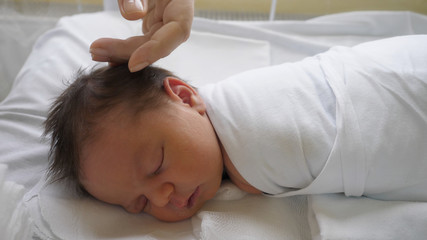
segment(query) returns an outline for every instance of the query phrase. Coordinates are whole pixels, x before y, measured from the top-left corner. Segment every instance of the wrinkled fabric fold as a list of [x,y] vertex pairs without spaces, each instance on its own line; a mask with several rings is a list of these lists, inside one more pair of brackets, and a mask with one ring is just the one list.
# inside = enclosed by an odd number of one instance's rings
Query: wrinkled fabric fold
[[[271,196],[281,197],[305,194],[333,193],[342,192],[349,196],[360,196],[364,195],[387,200],[427,201],[427,174],[427,34],[392,38],[366,43],[353,47],[334,47],[329,51],[293,64],[286,64],[256,70],[233,77],[203,92],[208,100],[208,111],[212,122],[232,162],[243,177],[255,187]],[[320,173],[316,174],[313,170],[319,162],[323,163]],[[329,117],[333,112],[335,116],[332,125]],[[329,154],[324,161],[325,151]],[[325,101],[321,105],[316,101]]]

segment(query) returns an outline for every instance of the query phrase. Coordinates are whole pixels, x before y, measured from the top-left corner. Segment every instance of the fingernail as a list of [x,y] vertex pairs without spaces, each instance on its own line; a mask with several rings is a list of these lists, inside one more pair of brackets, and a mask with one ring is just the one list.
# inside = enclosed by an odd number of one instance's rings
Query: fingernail
[[123,10],[127,13],[139,12],[143,10],[143,6],[141,2],[141,0],[124,0],[123,5],[124,3]]
[[141,70],[149,65],[149,63],[148,62],[144,62],[139,64],[138,64],[135,66],[130,68],[131,73],[132,72],[136,72]]
[[89,52],[94,56],[94,55],[102,57],[109,57],[109,52],[104,49],[98,48],[91,48]]

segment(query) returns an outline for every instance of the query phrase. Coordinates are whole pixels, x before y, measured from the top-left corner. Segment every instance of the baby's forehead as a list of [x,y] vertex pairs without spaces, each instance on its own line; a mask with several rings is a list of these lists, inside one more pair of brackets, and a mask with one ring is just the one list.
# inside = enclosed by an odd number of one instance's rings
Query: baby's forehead
[[[81,149],[81,165],[86,160],[93,157],[97,154],[101,154],[106,151],[110,151],[114,149],[119,145],[125,143],[130,143],[134,142],[143,135],[153,134],[153,129],[156,129],[155,132],[162,131],[168,128],[168,126],[157,124],[157,119],[164,117],[166,111],[171,112],[170,107],[163,107],[167,105],[170,106],[170,104],[161,105],[157,107],[147,108],[140,111],[137,111],[127,104],[120,104],[115,106],[96,118],[89,130],[91,135],[83,142]],[[152,137],[144,140],[145,141],[151,141]]]
[[115,106],[101,114],[97,116],[92,116],[92,118],[86,121],[85,126],[81,126],[83,129],[82,139],[80,139],[80,144],[81,160],[86,159],[90,153],[92,153],[94,147],[98,147],[98,145],[105,144],[105,140],[111,139],[116,135],[127,130],[123,127],[128,124],[131,118],[130,116],[130,112],[126,110],[123,106]]
[[[103,117],[99,119],[99,122],[96,127],[96,133],[91,140],[86,142],[82,148],[80,162],[83,181],[92,182],[101,182],[105,179],[110,179],[112,183],[118,183],[121,179],[111,179],[121,174],[122,176],[129,175],[135,168],[136,159],[141,162],[147,153],[147,149],[153,149],[159,141],[160,135],[156,135],[157,129],[151,124],[145,125],[138,117],[134,118],[132,114],[125,108],[120,107],[114,109]],[[152,116],[151,112],[146,116]],[[155,123],[155,119],[150,121]],[[145,120],[150,118],[144,117]]]
[[[140,120],[141,115],[147,113],[148,117],[150,115],[149,111],[156,111],[156,109],[149,109],[138,111],[127,104],[123,103],[121,104],[117,104],[95,118],[88,127],[89,127],[88,131],[89,133],[87,137],[83,142],[81,150],[82,155],[81,159],[83,160],[91,155],[93,155],[95,150],[101,150],[104,148],[109,146],[114,147],[114,143],[116,139],[122,139],[122,141],[127,141],[136,131],[140,124],[144,124]],[[149,119],[149,117],[144,119]]]
[[127,144],[127,138],[132,137],[133,129],[132,121],[128,120],[131,119],[123,114],[130,114],[119,110],[113,111],[103,117],[99,118],[97,122],[93,125],[91,130],[92,132],[91,137],[85,140],[81,149],[81,160],[80,164],[84,175],[87,170],[92,170],[99,166],[106,168],[110,167],[113,169],[117,167],[119,163],[115,163],[115,159],[121,159],[121,155]]

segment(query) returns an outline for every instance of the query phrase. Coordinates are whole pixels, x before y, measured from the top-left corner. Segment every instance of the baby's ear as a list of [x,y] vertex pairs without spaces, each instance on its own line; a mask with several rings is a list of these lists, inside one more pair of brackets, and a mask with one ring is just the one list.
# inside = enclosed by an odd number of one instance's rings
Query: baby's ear
[[169,96],[172,101],[176,101],[189,106],[197,111],[202,115],[206,112],[206,107],[203,100],[196,90],[185,82],[177,78],[172,77],[168,77],[164,79],[163,84],[166,92]]

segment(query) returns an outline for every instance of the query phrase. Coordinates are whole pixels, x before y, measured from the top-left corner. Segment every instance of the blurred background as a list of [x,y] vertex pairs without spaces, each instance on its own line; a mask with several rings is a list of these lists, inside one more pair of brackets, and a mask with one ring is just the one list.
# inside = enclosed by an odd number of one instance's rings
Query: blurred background
[[[236,20],[256,19],[263,20],[268,19],[272,1],[276,3],[275,19],[304,19],[316,16],[346,11],[369,10],[397,10],[412,11],[424,14],[427,14],[427,0],[195,0],[195,12],[196,16],[218,19],[238,19]],[[103,0],[0,0],[0,12],[2,15],[15,13],[51,17],[56,17],[78,13],[98,11],[103,10]]]
[[[8,82],[10,86],[32,49],[33,44],[41,34],[54,27],[60,16],[99,11],[106,9],[118,9],[116,0],[0,0],[0,81]],[[411,11],[427,15],[427,0],[195,0],[195,15],[199,17],[226,20],[267,20],[271,19],[282,20],[303,20],[322,15],[348,11],[373,10],[392,10]],[[0,92],[4,95],[8,92],[10,87],[1,87]],[[275,10],[273,15],[269,14],[271,9]],[[15,54],[11,55],[11,48]]]

